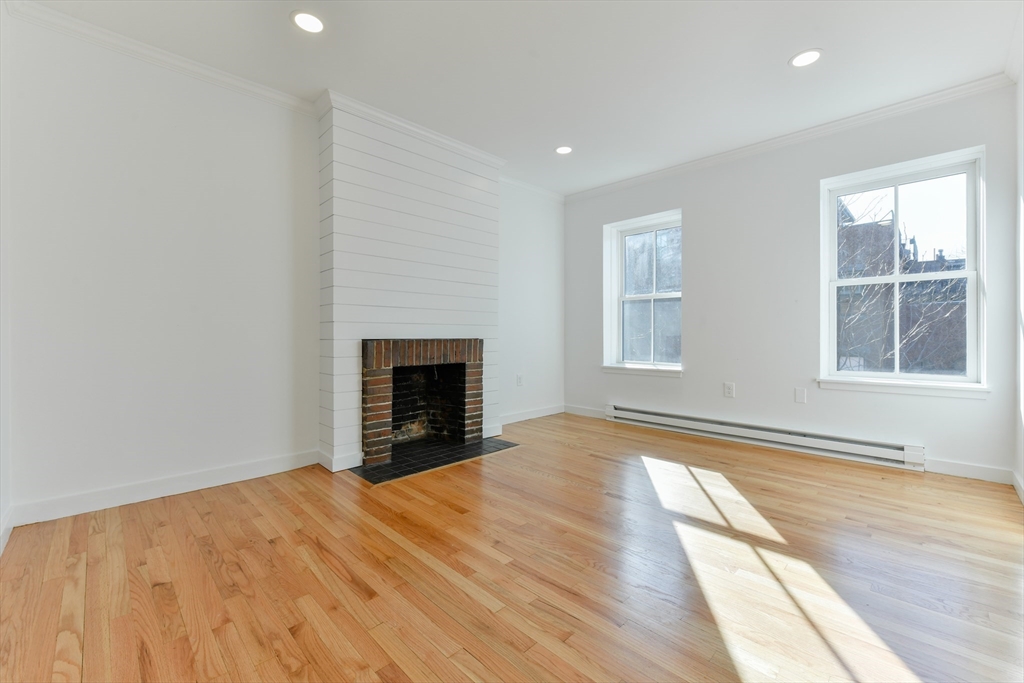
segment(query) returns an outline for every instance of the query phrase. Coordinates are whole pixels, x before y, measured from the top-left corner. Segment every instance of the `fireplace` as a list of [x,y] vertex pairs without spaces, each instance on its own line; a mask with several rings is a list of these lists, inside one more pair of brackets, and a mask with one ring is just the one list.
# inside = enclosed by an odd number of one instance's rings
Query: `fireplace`
[[390,462],[393,444],[426,439],[466,443],[482,440],[482,377],[483,339],[374,339],[362,341],[363,364],[362,417],[364,466]]

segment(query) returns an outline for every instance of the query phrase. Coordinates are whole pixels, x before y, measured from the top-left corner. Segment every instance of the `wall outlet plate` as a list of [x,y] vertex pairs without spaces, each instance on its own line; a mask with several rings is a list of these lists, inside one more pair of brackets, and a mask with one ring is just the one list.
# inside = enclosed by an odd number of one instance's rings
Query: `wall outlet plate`
[[729,382],[723,384],[724,392],[724,396],[728,398],[735,398],[736,394],[736,387],[735,383]]
[[807,390],[804,388],[794,388],[794,400],[796,403],[800,403],[807,404]]
[[523,375],[521,374],[517,374],[516,377],[516,385],[519,386],[523,386]]

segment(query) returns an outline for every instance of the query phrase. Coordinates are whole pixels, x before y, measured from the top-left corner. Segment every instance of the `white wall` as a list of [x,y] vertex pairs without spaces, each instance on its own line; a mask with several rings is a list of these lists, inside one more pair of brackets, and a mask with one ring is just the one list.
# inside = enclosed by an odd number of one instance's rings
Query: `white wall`
[[9,179],[3,247],[12,253],[3,309],[10,312],[10,431],[16,524],[247,477],[317,461],[317,132],[314,118],[18,19],[5,19],[10,31],[4,38],[4,103],[10,108]]
[[10,533],[13,489],[11,467],[10,428],[10,268],[11,263],[9,210],[11,203],[9,194],[10,166],[10,113],[9,78],[12,56],[9,37],[11,20],[6,10],[6,2],[0,5],[0,552],[2,552]]
[[1017,432],[1017,440],[1014,467],[1014,485],[1020,498],[1024,503],[1024,7],[1018,17],[1007,66],[1007,74],[1016,79],[1017,173],[1017,194],[1016,199],[1017,217],[1017,336],[1018,363],[1017,368],[1017,399],[1018,403],[1016,412]]
[[1016,420],[1017,442],[1013,469],[1014,475],[1014,485],[1019,497],[1024,503],[1024,80],[1018,71],[1018,81],[1016,85],[1017,151],[1017,270],[1017,315],[1015,316],[1017,324],[1017,401]]
[[498,339],[499,273],[499,159],[334,93],[328,93],[321,99],[320,138],[321,331],[320,338],[320,448],[324,465],[333,471],[361,465],[361,339],[383,338],[484,338],[484,437],[500,433],[498,368],[501,351]]
[[[567,198],[566,213],[566,384],[567,409],[600,409],[608,403],[885,441],[925,444],[930,468],[1009,482],[1015,441],[1014,414],[1016,403],[1014,324],[1016,152],[1014,90],[1006,87],[760,153],[663,176],[607,193]],[[828,177],[978,145],[987,145],[988,293],[988,374],[991,391],[985,400],[823,390],[815,382],[819,365],[819,180]],[[682,209],[684,237],[683,378],[611,375],[602,373],[602,225],[675,208]],[[723,398],[722,382],[736,382],[737,398]],[[794,403],[794,387],[808,389],[808,404]]]
[[[503,349],[500,373],[502,420],[503,424],[561,412],[564,405],[564,204],[561,196],[507,179],[501,180],[500,246],[500,337]],[[522,376],[522,385],[517,384],[517,376]]]

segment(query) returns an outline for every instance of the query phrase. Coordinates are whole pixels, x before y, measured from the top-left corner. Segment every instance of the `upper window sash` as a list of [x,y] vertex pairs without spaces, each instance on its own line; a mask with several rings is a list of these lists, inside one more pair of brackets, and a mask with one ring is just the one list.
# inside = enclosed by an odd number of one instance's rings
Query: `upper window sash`
[[967,231],[967,256],[964,271],[940,271],[930,274],[937,277],[921,279],[943,279],[943,275],[974,271],[978,270],[978,243],[977,224],[980,189],[978,179],[978,158],[970,161],[867,181],[830,187],[828,191],[829,261],[829,281],[853,282],[872,280],[889,282],[913,280],[915,274],[901,274],[898,267],[899,231],[899,199],[897,191],[894,209],[894,234],[896,238],[895,247],[897,255],[893,274],[866,278],[838,278],[838,201],[841,196],[893,187],[960,174],[966,174],[967,205],[966,209]]
[[652,232],[656,234],[660,230],[680,228],[680,221],[664,221],[653,225],[622,230],[618,231],[618,255],[617,259],[618,271],[618,294],[620,301],[641,299],[676,298],[680,297],[681,291],[657,293],[657,266],[652,273],[653,282],[652,287],[652,293],[646,294],[628,295],[624,293],[625,285],[625,239],[630,236]]

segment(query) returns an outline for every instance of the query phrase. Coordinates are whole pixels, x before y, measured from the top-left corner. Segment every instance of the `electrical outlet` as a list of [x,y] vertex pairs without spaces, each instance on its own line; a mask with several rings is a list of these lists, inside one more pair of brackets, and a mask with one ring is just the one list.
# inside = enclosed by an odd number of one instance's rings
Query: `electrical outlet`
[[519,386],[523,386],[523,375],[521,374],[517,374],[516,377],[516,385]]
[[724,383],[724,396],[728,398],[735,398],[736,394],[736,388],[735,383],[729,382]]
[[804,388],[794,388],[794,399],[796,403],[800,403],[807,404],[807,390]]

